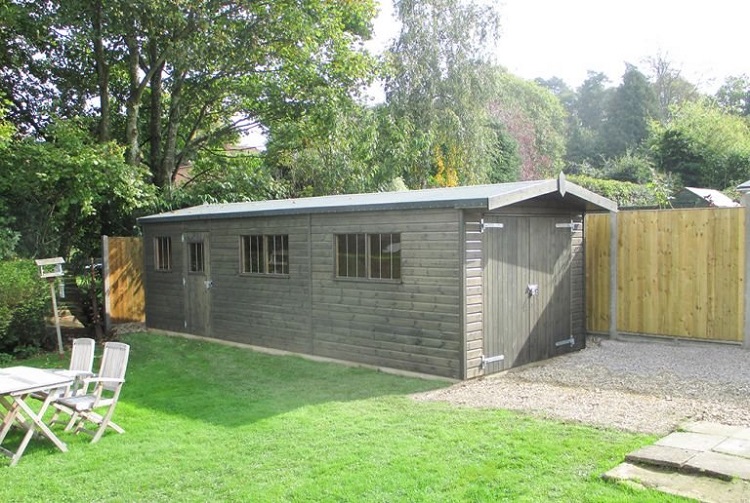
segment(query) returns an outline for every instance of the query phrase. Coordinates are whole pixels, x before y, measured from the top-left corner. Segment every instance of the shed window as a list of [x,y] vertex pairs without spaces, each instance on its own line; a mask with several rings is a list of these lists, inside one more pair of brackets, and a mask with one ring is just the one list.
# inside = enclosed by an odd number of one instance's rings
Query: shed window
[[247,235],[241,237],[241,273],[280,275],[289,275],[288,249],[288,235]]
[[171,271],[172,267],[171,254],[171,237],[154,237],[154,262],[155,270],[160,271]]
[[204,243],[201,241],[189,243],[189,272],[194,273],[199,273],[204,272],[205,268],[204,249]]
[[342,278],[361,278],[391,280],[401,279],[401,254],[400,233],[380,233],[378,234],[344,234],[336,235],[336,276]]

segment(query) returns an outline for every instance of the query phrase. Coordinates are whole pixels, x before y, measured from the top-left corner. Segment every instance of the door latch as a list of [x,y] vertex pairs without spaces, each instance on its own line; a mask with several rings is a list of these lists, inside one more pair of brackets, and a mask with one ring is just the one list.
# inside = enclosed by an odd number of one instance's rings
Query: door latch
[[213,281],[211,280],[205,280],[204,283],[205,287],[207,290],[212,288],[213,286]]
[[539,286],[536,284],[528,284],[526,290],[527,295],[530,297],[538,296],[539,292]]

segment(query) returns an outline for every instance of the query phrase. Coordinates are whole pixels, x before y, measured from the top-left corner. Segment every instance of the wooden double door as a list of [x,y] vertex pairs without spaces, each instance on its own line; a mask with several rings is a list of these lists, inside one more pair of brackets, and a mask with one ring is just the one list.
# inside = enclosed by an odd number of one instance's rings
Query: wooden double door
[[484,219],[483,240],[485,259],[484,294],[484,371],[488,374],[551,357],[578,347],[572,333],[571,287],[572,238],[573,223],[569,217],[485,215]]

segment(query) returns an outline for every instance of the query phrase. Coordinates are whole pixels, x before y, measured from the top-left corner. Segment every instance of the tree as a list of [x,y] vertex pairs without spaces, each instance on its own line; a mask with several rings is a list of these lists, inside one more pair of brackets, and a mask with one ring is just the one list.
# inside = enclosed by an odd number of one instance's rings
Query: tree
[[674,67],[673,63],[667,59],[666,55],[659,53],[655,56],[647,59],[647,62],[650,68],[652,87],[656,96],[659,111],[657,116],[660,121],[665,122],[671,118],[671,110],[675,107],[686,101],[693,101],[699,98],[700,95],[695,85],[689,82],[681,76],[681,71]]
[[[520,178],[525,180],[551,176],[563,169],[563,158],[565,147],[565,111],[559,99],[546,89],[533,82],[526,81],[514,76],[506,71],[497,71],[495,79],[495,93],[490,104],[490,117],[493,123],[499,125],[498,134],[508,134],[512,139],[520,165]],[[510,144],[505,139],[498,139],[498,146],[503,153]],[[496,178],[492,181],[510,181]]]
[[750,77],[745,75],[727,77],[724,83],[718,90],[715,97],[717,102],[722,109],[729,113],[742,116],[750,116]]
[[646,77],[634,65],[626,64],[626,70],[623,76],[623,81],[617,88],[608,103],[607,112],[607,119],[603,129],[605,135],[604,152],[604,157],[617,157],[623,154],[629,149],[637,149],[647,137],[649,132],[649,124],[651,119],[658,116],[658,106],[655,94]]
[[594,163],[599,163],[602,156],[602,146],[604,135],[603,129],[607,119],[607,108],[613,90],[606,87],[608,80],[605,74],[589,71],[587,78],[576,91],[575,98],[569,106],[568,139],[566,147],[566,160],[571,164]]
[[[374,1],[282,0],[259,2],[248,0],[227,1],[135,0],[88,1],[78,0],[11,0],[12,11],[18,12],[16,28],[32,24],[43,36],[12,46],[16,63],[5,67],[15,85],[32,75],[37,88],[49,93],[50,98],[29,100],[38,112],[47,109],[64,118],[84,113],[96,117],[98,140],[117,139],[126,145],[126,161],[132,166],[142,161],[149,166],[155,185],[162,187],[171,183],[179,166],[194,159],[200,150],[230,143],[249,127],[289,117],[299,117],[314,108],[346,99],[371,77],[374,62],[360,44],[369,35],[375,10]],[[78,108],[71,114],[59,104],[72,101]],[[75,99],[59,100],[66,93]],[[24,36],[30,30],[14,30]],[[34,62],[44,60],[44,69]],[[11,88],[14,98],[19,88]]]
[[653,124],[649,142],[658,167],[663,172],[671,172],[680,176],[684,184],[688,186],[712,188],[722,190],[735,186],[750,178],[750,125],[741,117],[724,112],[720,107],[706,100],[698,102],[686,102],[674,112],[672,120],[667,125]]
[[490,164],[493,132],[487,125],[487,82],[491,75],[487,68],[498,31],[498,14],[491,5],[469,0],[397,0],[396,8],[402,28],[399,36],[388,53],[390,74],[386,79],[385,88],[389,110],[398,125],[414,133],[409,142],[409,157],[402,156],[403,171],[399,174],[410,187],[425,187],[447,178],[434,179],[439,169],[456,172],[458,183],[465,184],[486,181]]
[[28,137],[13,141],[0,156],[0,200],[6,204],[7,215],[11,218],[10,228],[21,236],[17,249],[20,255],[33,257],[58,255],[69,259],[76,249],[88,257],[98,250],[102,234],[132,234],[137,210],[153,203],[146,180],[147,172],[141,167],[124,164],[122,148],[114,143],[99,144],[92,141],[85,124],[73,121],[57,121],[51,123],[44,132],[48,141],[39,141]]

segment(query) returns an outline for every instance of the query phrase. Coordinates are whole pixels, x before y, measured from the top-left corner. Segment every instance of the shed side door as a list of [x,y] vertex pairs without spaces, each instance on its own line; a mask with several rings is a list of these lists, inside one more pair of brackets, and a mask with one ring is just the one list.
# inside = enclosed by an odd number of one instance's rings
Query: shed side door
[[187,333],[204,336],[210,336],[210,310],[211,302],[210,293],[212,285],[210,266],[210,257],[209,234],[205,232],[193,232],[184,234],[182,239],[184,258],[183,280],[185,297],[185,321],[184,325]]
[[571,282],[572,236],[570,224],[559,217],[530,218],[531,245],[530,250],[530,276],[529,283],[537,287],[535,295],[531,300],[529,348],[531,361],[546,359],[571,349],[572,316],[571,309]]
[[[485,365],[485,373],[489,374],[507,369],[528,362],[528,349],[526,345],[529,327],[529,298],[525,292],[528,282],[529,242],[529,229],[528,218],[485,215],[484,221],[487,225],[482,233],[486,252],[486,260],[484,284],[485,338],[484,356],[489,361]],[[503,355],[502,361],[496,359]]]

